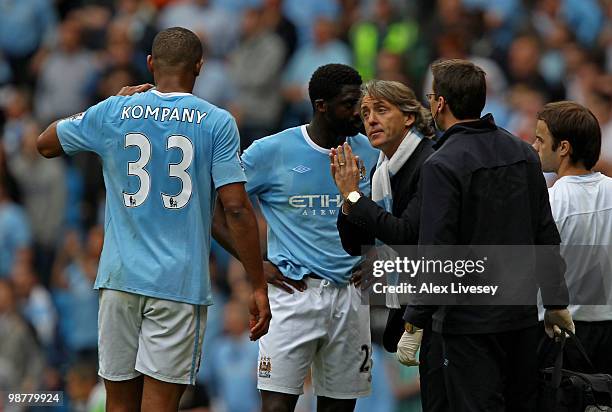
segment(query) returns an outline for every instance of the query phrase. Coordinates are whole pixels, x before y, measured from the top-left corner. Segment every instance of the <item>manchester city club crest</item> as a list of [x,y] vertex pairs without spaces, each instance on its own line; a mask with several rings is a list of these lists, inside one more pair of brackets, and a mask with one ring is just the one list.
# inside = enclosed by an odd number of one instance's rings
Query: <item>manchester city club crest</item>
[[367,176],[367,171],[364,162],[360,158],[359,163],[359,170],[360,180],[364,180]]
[[269,357],[261,357],[259,363],[258,371],[259,377],[264,378],[270,378],[271,376],[271,368],[272,370],[271,362],[271,358]]

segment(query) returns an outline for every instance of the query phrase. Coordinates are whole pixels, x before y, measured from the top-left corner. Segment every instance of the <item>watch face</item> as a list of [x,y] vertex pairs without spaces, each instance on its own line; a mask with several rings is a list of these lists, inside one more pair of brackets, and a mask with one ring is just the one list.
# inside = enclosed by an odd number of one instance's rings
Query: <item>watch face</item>
[[349,202],[354,203],[358,201],[361,196],[360,193],[356,192],[351,192],[350,194],[349,192],[348,198]]

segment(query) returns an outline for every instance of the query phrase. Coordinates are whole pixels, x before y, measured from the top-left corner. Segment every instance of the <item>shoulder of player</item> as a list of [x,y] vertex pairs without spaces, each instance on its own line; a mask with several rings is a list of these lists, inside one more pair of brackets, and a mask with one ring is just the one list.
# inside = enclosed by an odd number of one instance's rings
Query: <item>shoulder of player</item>
[[290,141],[297,137],[301,137],[301,132],[299,127],[293,127],[281,131],[271,135],[265,136],[255,140],[252,144],[261,149],[259,150],[264,150],[268,149],[277,150],[282,147],[287,146],[287,143],[294,143]]
[[571,192],[571,188],[561,179],[556,182],[552,187],[548,188],[549,201],[553,218],[558,224],[560,222],[571,214],[572,209],[571,205],[573,196]]
[[270,159],[276,159],[286,153],[285,147],[286,148],[294,149],[299,142],[297,138],[301,132],[299,127],[289,128],[274,134],[257,139],[244,151],[243,156],[253,162],[260,160],[258,167],[270,166],[272,163]]

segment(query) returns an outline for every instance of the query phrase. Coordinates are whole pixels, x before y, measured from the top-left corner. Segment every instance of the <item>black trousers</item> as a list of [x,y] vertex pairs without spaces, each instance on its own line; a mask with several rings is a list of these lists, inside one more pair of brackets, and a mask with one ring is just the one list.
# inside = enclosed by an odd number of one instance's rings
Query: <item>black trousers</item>
[[423,335],[419,355],[419,368],[421,391],[421,403],[423,408],[423,412],[447,412],[449,408],[446,396],[444,372],[444,359],[442,351],[442,335],[436,333],[431,330],[431,324],[423,330]]
[[441,335],[443,349],[444,365],[445,391],[450,411],[457,412],[470,411],[513,412],[534,411],[536,407],[538,378],[537,348],[539,335],[538,325],[527,328],[506,332],[487,334]]

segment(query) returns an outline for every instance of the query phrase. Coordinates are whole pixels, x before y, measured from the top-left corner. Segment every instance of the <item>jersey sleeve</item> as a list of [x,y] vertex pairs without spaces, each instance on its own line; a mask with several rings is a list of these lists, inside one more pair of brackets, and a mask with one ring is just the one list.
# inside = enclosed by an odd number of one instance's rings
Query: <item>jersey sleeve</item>
[[264,156],[261,143],[256,141],[243,152],[242,161],[244,166],[247,179],[246,190],[249,195],[260,195],[265,189],[269,183],[270,176],[266,172],[265,170],[271,159],[265,159]]
[[212,178],[216,188],[232,183],[241,182],[245,182],[246,178],[240,158],[240,140],[237,126],[235,120],[230,115],[213,134],[212,169]]
[[63,149],[66,154],[71,155],[83,151],[90,151],[102,155],[103,146],[103,137],[102,126],[104,122],[104,117],[107,112],[111,100],[107,99],[91,107],[84,112],[69,117],[60,121],[57,126],[57,133]]

